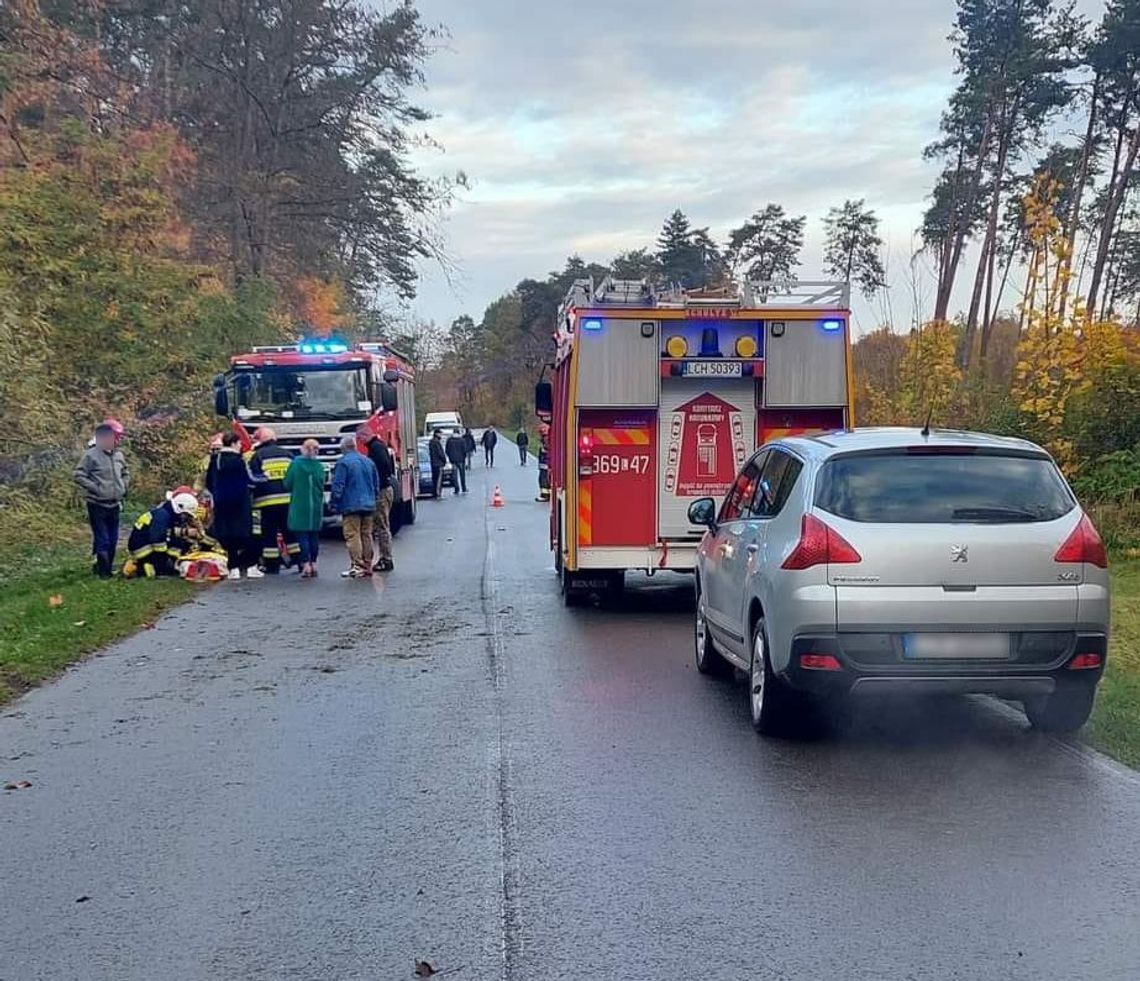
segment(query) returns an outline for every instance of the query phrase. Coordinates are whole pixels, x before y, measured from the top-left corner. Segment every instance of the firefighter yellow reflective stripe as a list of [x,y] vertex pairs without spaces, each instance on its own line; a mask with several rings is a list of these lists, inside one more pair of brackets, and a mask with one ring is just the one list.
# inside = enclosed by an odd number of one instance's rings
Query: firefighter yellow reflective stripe
[[139,530],[144,529],[150,525],[152,521],[152,514],[148,511],[141,515],[135,522],[134,527]]
[[156,545],[148,545],[131,551],[130,554],[137,562],[152,555],[174,554],[178,554],[176,550],[172,550],[166,544],[160,544]]
[[271,548],[263,548],[261,554],[263,559],[270,560],[276,560],[280,559],[280,551],[276,546]]
[[295,555],[299,555],[301,550],[299,543],[291,543],[287,545],[287,553],[291,556]]
[[283,480],[291,462],[291,458],[283,457],[281,458],[272,458],[262,461],[261,467],[265,476],[271,480]]
[[291,500],[291,495],[287,492],[284,493],[270,494],[263,497],[254,498],[253,507],[258,508],[290,504]]

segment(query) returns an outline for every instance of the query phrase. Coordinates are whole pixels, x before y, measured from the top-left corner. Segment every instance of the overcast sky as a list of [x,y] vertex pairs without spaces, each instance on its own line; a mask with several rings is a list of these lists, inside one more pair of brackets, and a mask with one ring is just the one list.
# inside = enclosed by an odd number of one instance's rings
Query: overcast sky
[[[426,267],[415,313],[445,324],[463,312],[479,318],[488,303],[524,277],[542,277],[572,254],[603,262],[622,250],[651,245],[666,215],[678,206],[722,242],[728,230],[770,200],[809,220],[800,278],[821,277],[822,215],[846,198],[864,198],[879,213],[890,249],[895,317],[903,328],[912,308],[903,267],[935,170],[921,159],[954,81],[948,36],[954,16],[954,0],[798,0],[777,3],[770,0],[570,0],[417,0],[425,21],[443,23],[451,32],[450,46],[431,59],[425,103],[437,116],[429,128],[445,152],[422,155],[418,162],[430,173],[465,171],[472,181],[446,222],[448,247],[460,267],[453,283]],[[855,311],[861,331],[876,326],[877,312],[860,303]]]

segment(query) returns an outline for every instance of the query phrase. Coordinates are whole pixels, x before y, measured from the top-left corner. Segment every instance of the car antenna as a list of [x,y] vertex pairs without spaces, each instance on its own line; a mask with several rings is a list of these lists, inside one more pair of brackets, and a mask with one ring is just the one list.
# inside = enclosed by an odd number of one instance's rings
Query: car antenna
[[928,409],[928,413],[923,427],[920,434],[925,438],[930,437],[930,429],[933,413],[933,405]]

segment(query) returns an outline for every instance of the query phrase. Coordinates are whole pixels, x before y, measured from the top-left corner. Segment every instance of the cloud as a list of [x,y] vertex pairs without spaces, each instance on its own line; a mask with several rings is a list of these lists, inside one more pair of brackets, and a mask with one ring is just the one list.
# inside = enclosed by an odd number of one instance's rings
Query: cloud
[[452,40],[430,63],[424,103],[437,114],[429,129],[445,151],[421,154],[417,162],[431,174],[463,169],[473,181],[446,223],[449,247],[462,269],[457,290],[427,268],[416,306],[420,314],[445,322],[466,311],[477,317],[490,301],[522,279],[560,266],[568,253],[602,261],[625,249],[651,245],[665,216],[677,206],[719,238],[769,200],[810,218],[802,274],[818,277],[822,245],[820,222],[828,207],[861,196],[879,211],[891,240],[907,247],[934,174],[920,153],[936,132],[940,111],[954,83],[948,34],[954,13],[950,0],[871,0],[858,4],[819,0],[777,5],[734,0],[625,0],[619,5],[590,0],[570,4],[500,0],[419,0],[424,20],[446,24]]

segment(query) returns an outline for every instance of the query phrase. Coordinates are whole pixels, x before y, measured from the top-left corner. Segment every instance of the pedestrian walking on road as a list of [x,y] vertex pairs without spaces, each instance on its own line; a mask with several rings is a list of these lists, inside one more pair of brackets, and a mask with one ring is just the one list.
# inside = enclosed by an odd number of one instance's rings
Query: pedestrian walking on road
[[386,441],[370,430],[362,428],[359,434],[361,440],[366,447],[368,456],[376,467],[379,481],[379,490],[374,517],[374,528],[376,543],[374,571],[385,572],[394,570],[390,517],[394,499],[394,466],[392,453]]
[[468,471],[472,469],[474,456],[477,444],[471,429],[467,427],[464,432],[463,437],[466,453],[466,462]]
[[497,441],[497,434],[494,428],[487,428],[482,435],[481,442],[484,449],[485,457],[485,465],[488,467],[494,467],[494,452]]
[[526,466],[527,462],[527,451],[529,443],[529,438],[525,429],[520,429],[516,437],[516,444],[519,452],[520,462],[520,466]]
[[250,579],[259,579],[264,575],[257,566],[258,557],[253,528],[253,490],[256,483],[246,461],[241,454],[238,435],[232,432],[222,435],[220,449],[212,456],[204,481],[213,501],[213,518],[212,533],[226,552],[228,573],[230,580],[240,580],[243,574]]
[[[284,485],[284,478],[294,454],[286,448],[278,445],[275,431],[268,427],[262,427],[253,435],[257,446],[250,459],[250,471],[258,482],[253,499],[255,536],[260,540],[262,569],[269,574],[278,574],[282,565],[299,556],[300,549],[288,527],[288,516],[290,496]],[[281,554],[280,541],[285,542],[286,554]]]
[[321,531],[324,515],[324,491],[326,479],[325,469],[319,458],[319,442],[314,439],[306,439],[301,448],[301,455],[291,462],[285,476],[284,483],[291,496],[288,515],[288,526],[300,547],[301,578],[316,578]]
[[445,446],[446,455],[453,468],[453,484],[455,494],[467,493],[466,472],[466,463],[467,455],[464,437],[456,430],[448,439]]
[[96,427],[93,442],[84,453],[73,475],[74,481],[85,493],[88,518],[92,533],[93,572],[101,578],[108,579],[112,577],[119,536],[119,525],[123,502],[129,487],[129,471],[124,455],[118,447],[124,428],[116,421],[110,419]]
[[372,576],[373,545],[372,541],[374,518],[379,490],[379,477],[375,464],[358,450],[355,435],[343,437],[341,444],[342,456],[334,468],[330,502],[332,512],[342,514],[343,533],[350,555],[351,567],[341,574],[346,578],[368,578]]
[[433,489],[433,498],[438,501],[441,496],[443,472],[447,462],[447,456],[442,438],[442,430],[436,428],[428,445]]

